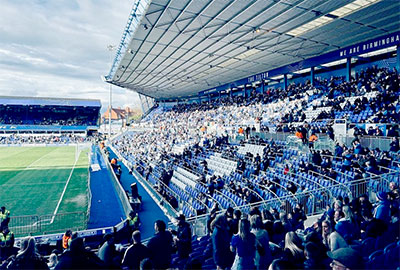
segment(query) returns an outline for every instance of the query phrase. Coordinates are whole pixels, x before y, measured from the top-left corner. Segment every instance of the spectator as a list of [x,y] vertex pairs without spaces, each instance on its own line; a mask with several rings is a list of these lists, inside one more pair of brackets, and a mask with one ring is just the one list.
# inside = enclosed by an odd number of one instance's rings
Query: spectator
[[185,216],[182,214],[177,217],[178,225],[177,223],[178,229],[177,231],[172,231],[172,234],[175,235],[174,240],[174,244],[177,249],[178,255],[181,258],[187,258],[189,255],[191,251],[191,244],[192,236],[190,224],[185,221]]
[[269,245],[269,238],[268,233],[265,229],[260,216],[258,215],[252,215],[250,219],[251,226],[252,228],[251,232],[255,235],[259,246],[258,247],[256,253],[255,261],[255,265],[257,270],[264,269],[266,269],[269,264],[271,263],[272,259],[272,257]]
[[231,251],[236,253],[235,259],[233,264],[232,269],[244,270],[245,269],[254,269],[255,267],[254,258],[255,260],[256,246],[256,238],[254,234],[250,230],[250,222],[246,219],[241,219],[239,223],[239,233],[233,236],[231,242]]
[[327,249],[330,250],[331,250],[330,234],[332,233],[332,228],[331,223],[329,220],[325,220],[323,221],[322,222],[322,242]]
[[69,249],[60,256],[59,261],[55,268],[56,269],[96,269],[105,267],[103,261],[98,258],[94,253],[85,249],[84,243],[82,238],[73,238],[70,244]]
[[304,254],[304,252],[302,248],[302,241],[298,235],[294,232],[287,232],[285,238],[285,242],[284,253],[286,260],[290,261],[295,265],[300,268],[302,268],[305,259]]
[[213,248],[213,256],[214,262],[218,269],[230,269],[233,262],[233,255],[229,248],[230,242],[230,236],[228,228],[228,224],[225,215],[218,215],[212,224],[213,230],[212,236],[211,236]]
[[374,218],[384,221],[387,224],[389,224],[391,218],[390,215],[390,203],[387,198],[387,194],[388,193],[380,191],[382,192],[378,192],[376,196],[378,201],[378,202],[374,210]]
[[150,253],[150,258],[152,262],[155,269],[166,269],[170,267],[172,251],[173,239],[171,233],[168,231],[166,231],[166,226],[165,222],[161,220],[157,220],[155,223],[155,234],[149,241],[147,245]]
[[151,260],[148,258],[146,258],[142,260],[140,264],[140,270],[153,270],[154,268],[153,269],[153,264]]
[[364,267],[363,259],[362,258],[358,252],[351,248],[339,248],[338,250],[332,251],[327,252],[327,255],[333,260],[331,264],[329,265],[334,269],[347,269],[351,270],[356,269],[363,269]]
[[33,237],[28,237],[23,240],[24,244],[20,246],[24,249],[19,250],[21,251],[15,256],[15,259],[12,259],[10,263],[8,264],[7,269],[49,269],[47,265],[46,261],[41,255],[37,253],[35,241]]
[[115,246],[115,239],[113,235],[114,234],[108,233],[104,235],[104,241],[105,241],[98,251],[98,256],[104,263],[106,267],[111,268],[118,265],[117,261],[120,261],[116,258],[117,254]]
[[58,255],[55,253],[51,253],[50,257],[49,258],[49,262],[47,264],[50,270],[56,269],[55,268],[55,267],[58,263]]
[[137,230],[132,233],[132,238],[133,244],[129,246],[127,250],[125,252],[122,262],[122,268],[125,269],[133,269],[137,270],[140,269],[140,265],[141,263],[144,259],[149,257],[149,252],[148,248],[141,243],[141,235],[140,231]]
[[330,239],[330,245],[331,251],[333,251],[343,247],[348,247],[348,245],[344,237],[348,237],[349,233],[352,233],[350,224],[346,221],[340,221],[342,222],[338,222],[335,226],[335,231],[332,232],[329,237]]
[[304,269],[326,269],[325,265],[323,261],[323,257],[320,250],[317,245],[312,242],[307,242],[304,247],[304,254],[305,258],[304,265]]

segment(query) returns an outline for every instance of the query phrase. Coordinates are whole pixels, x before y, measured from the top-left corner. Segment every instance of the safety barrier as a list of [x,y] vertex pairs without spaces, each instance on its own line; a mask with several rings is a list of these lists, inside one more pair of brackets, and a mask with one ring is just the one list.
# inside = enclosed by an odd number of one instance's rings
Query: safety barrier
[[[176,217],[178,213],[161,194],[154,190],[153,186],[140,175],[136,170],[132,170],[132,174],[134,175],[137,180],[148,193],[156,203],[160,205],[164,212],[169,218]],[[127,168],[132,168],[133,164],[125,159],[112,145],[107,145],[117,156],[124,164]]]
[[[392,138],[384,137],[368,136],[364,136],[359,138],[361,145],[370,149],[374,149],[378,148],[383,151],[389,151]],[[352,141],[356,138],[354,136],[339,136],[338,141],[347,146],[349,147],[353,146],[351,145]]]
[[64,232],[68,229],[71,229],[75,231],[82,230],[86,229],[87,225],[87,217],[86,212],[73,212],[69,213],[61,213],[54,215],[38,215],[16,216],[11,216],[9,225],[10,231],[12,231],[16,237],[19,237],[29,235],[38,235],[54,233],[60,232]]

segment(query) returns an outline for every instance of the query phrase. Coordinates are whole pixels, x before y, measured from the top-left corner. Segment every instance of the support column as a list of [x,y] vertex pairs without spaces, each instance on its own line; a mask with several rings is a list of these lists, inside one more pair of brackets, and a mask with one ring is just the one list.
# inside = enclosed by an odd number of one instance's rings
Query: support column
[[263,78],[261,81],[262,88],[261,91],[262,89],[262,93],[264,96],[265,88],[265,81]]
[[311,85],[315,86],[314,85],[314,67],[311,67],[310,74],[310,79]]
[[397,58],[396,64],[397,74],[399,74],[400,72],[400,45],[397,45],[397,53],[396,60]]
[[284,90],[287,90],[288,82],[287,78],[287,74],[284,74]]
[[351,79],[351,57],[349,57],[347,58],[346,67],[346,80],[348,83]]

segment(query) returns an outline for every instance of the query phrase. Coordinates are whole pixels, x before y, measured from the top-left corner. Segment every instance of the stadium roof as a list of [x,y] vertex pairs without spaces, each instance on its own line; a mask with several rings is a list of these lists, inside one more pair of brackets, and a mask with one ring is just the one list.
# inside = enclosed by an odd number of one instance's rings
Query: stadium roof
[[354,44],[399,31],[400,27],[400,1],[380,0],[246,0],[135,0],[135,2],[110,72],[106,78],[107,82],[156,98],[167,98],[193,95],[203,90],[210,89],[239,79],[343,48]]
[[76,106],[97,107],[101,107],[101,100],[79,99],[70,99],[54,98],[32,97],[16,97],[0,96],[0,105],[23,105],[30,106],[28,105],[47,106]]

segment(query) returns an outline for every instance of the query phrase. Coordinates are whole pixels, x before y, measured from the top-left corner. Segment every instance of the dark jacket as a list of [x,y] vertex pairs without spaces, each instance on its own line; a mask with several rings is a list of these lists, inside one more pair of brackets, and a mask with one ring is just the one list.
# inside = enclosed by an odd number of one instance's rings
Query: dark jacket
[[163,232],[159,232],[154,235],[149,241],[147,245],[150,253],[150,257],[153,263],[154,269],[166,269],[170,267],[172,250],[173,241],[171,233],[168,230]]
[[191,229],[190,224],[184,221],[180,221],[179,225],[178,226],[177,236],[178,240],[176,241],[176,245],[179,257],[183,258],[188,257],[191,251],[191,238],[192,240]]
[[60,256],[59,261],[55,268],[56,269],[101,269],[105,266],[102,260],[98,257],[92,252],[86,250],[84,246],[82,238],[77,238],[72,240],[70,246],[70,250],[66,251]]
[[7,268],[8,269],[49,269],[47,265],[46,260],[43,258],[38,256],[33,258],[19,257],[17,256],[16,258],[11,261]]
[[213,233],[212,233],[213,255],[214,261],[216,265],[221,267],[222,268],[228,268],[232,265],[233,261],[233,254],[230,250],[230,240],[231,238],[227,229],[223,229],[216,227],[215,226]]
[[149,249],[141,243],[137,243],[132,245],[126,250],[122,263],[122,267],[126,267],[129,269],[140,269],[140,262],[144,259],[149,257]]

